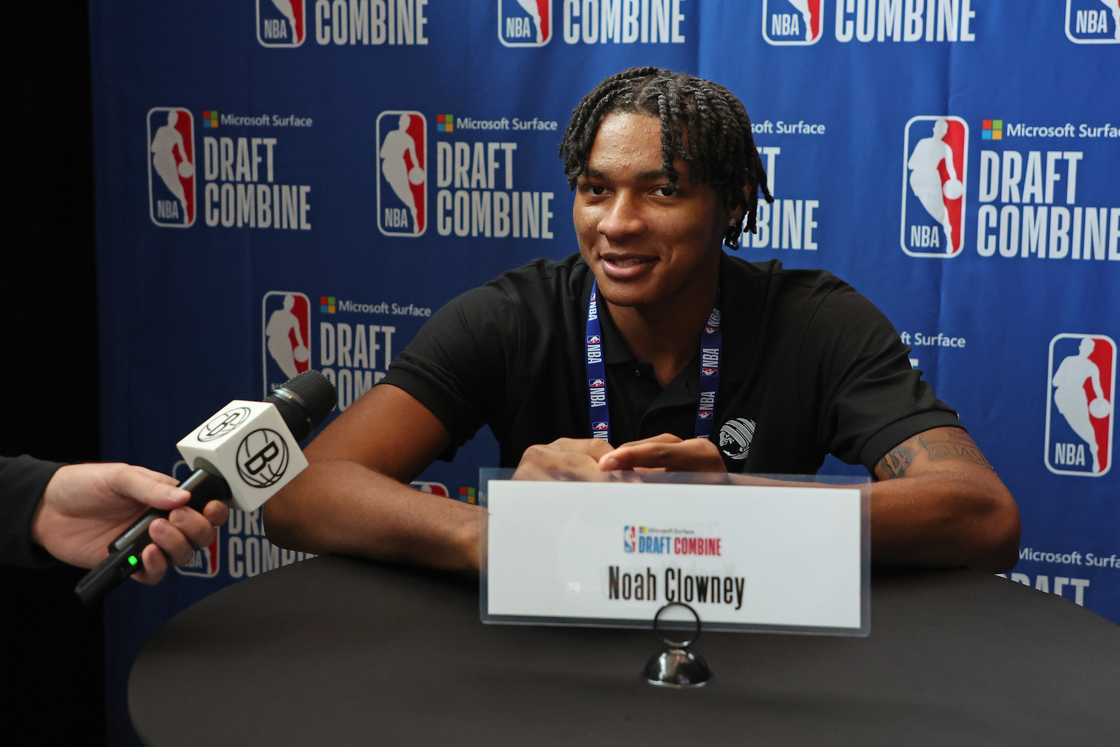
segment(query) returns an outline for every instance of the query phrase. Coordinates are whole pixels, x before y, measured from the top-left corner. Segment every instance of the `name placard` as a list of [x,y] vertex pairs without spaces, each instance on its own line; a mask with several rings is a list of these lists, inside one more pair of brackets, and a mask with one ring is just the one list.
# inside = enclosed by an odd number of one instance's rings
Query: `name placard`
[[869,632],[867,500],[859,485],[779,486],[595,482],[549,482],[490,479],[482,483],[489,520],[484,557],[481,609],[484,622],[648,627],[659,607],[672,601],[692,605],[708,630],[778,631],[865,635]]

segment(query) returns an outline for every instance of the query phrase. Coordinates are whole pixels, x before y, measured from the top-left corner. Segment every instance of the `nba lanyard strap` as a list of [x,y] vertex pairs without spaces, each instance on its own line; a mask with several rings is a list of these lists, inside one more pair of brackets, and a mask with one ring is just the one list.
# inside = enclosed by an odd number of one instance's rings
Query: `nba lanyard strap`
[[[610,420],[607,393],[607,381],[603,353],[601,328],[597,306],[597,283],[593,282],[589,302],[586,327],[586,371],[589,395],[589,418],[592,437],[609,442],[610,434]],[[719,371],[722,342],[722,334],[720,330],[720,312],[718,307],[712,309],[700,338],[700,361],[699,398],[695,423],[695,437],[708,438],[712,431],[716,398],[719,387]]]

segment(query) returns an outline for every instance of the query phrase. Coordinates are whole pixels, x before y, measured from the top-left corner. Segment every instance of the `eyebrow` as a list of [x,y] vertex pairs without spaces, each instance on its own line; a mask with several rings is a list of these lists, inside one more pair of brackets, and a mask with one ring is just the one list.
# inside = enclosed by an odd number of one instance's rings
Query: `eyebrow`
[[[636,175],[637,181],[652,181],[668,178],[668,173],[663,169],[644,171]],[[583,175],[589,178],[596,178],[605,179],[609,178],[605,173],[593,168],[586,168]]]

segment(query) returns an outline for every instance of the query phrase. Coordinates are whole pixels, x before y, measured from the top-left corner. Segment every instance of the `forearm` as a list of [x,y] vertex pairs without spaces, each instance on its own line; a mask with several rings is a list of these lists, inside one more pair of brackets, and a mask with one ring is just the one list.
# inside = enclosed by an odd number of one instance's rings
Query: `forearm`
[[445,570],[476,572],[479,566],[480,539],[485,515],[481,509],[449,499],[420,492],[354,462],[341,460],[316,462],[265,505],[265,528],[271,540],[285,547],[318,554],[333,553],[415,564]]
[[1019,537],[1019,515],[1014,500],[993,471],[983,474],[946,472],[882,480],[871,485],[871,530],[872,560],[877,563],[940,566],[962,566],[993,570],[1005,570],[1016,563]]

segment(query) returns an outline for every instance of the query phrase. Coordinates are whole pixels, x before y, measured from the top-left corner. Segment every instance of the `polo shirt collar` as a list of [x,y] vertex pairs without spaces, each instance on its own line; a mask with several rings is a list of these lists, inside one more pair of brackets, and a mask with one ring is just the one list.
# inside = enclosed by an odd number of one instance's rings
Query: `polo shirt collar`
[[[758,368],[758,353],[762,348],[770,306],[769,297],[774,290],[772,279],[781,266],[777,260],[756,264],[737,261],[721,250],[720,273],[720,289],[721,325],[723,332],[722,370],[721,375],[725,381],[746,382]],[[604,362],[609,365],[630,363],[637,361],[624,337],[616,325],[601,294],[597,299],[604,352]]]

